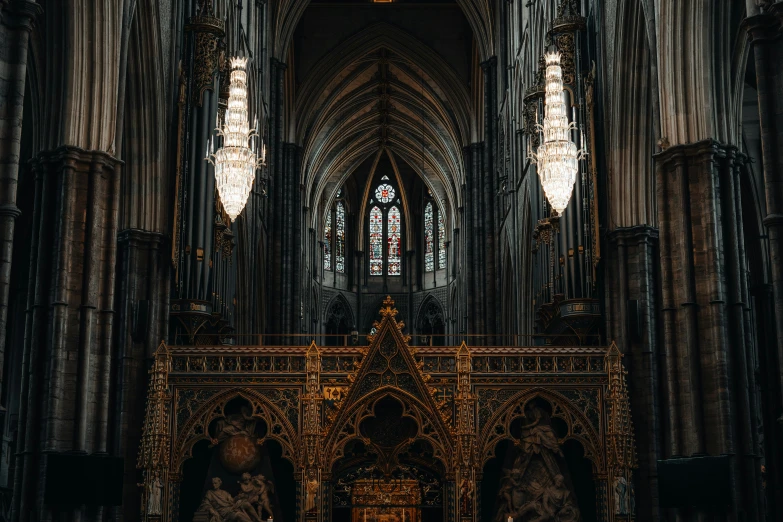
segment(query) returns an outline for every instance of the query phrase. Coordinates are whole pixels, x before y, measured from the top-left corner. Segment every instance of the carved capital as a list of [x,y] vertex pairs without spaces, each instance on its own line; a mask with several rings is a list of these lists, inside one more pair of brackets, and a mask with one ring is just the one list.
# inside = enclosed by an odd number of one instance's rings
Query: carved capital
[[763,41],[767,41],[779,39],[783,36],[783,2],[776,2],[770,6],[761,14],[745,18],[742,23],[742,27],[746,30],[753,44]]
[[639,225],[630,227],[620,227],[613,230],[608,234],[610,241],[620,244],[635,244],[657,242],[659,235],[659,229],[646,225]]

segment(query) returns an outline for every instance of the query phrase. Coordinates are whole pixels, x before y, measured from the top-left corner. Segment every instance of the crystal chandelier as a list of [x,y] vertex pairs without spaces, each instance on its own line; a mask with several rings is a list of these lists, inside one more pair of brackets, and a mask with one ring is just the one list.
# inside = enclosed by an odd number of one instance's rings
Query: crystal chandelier
[[249,127],[246,58],[231,58],[230,89],[222,129],[218,127],[217,134],[222,137],[222,145],[214,154],[209,153],[214,150],[214,136],[209,142],[206,160],[213,164],[217,190],[224,209],[233,222],[241,212],[247,201],[255,179],[256,169],[264,164],[265,148],[260,139],[257,119],[255,130],[251,131]]
[[540,181],[547,198],[553,210],[560,216],[568,205],[579,168],[578,162],[587,154],[584,149],[578,150],[571,138],[571,131],[577,127],[574,122],[569,123],[563,92],[562,69],[560,65],[560,54],[556,52],[545,54],[546,66],[545,113],[543,125],[536,124],[537,128],[542,134],[543,139],[536,154],[528,143],[528,154],[532,162],[537,164]]

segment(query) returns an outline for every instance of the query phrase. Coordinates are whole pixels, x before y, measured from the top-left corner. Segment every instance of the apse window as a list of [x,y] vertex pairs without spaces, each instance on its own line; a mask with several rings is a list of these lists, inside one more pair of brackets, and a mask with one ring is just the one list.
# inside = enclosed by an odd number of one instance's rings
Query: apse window
[[[395,200],[397,193],[392,185],[382,182],[388,179],[385,175],[374,191],[375,199],[369,203],[377,202],[372,207],[369,214],[369,270],[371,276],[399,276],[402,272],[402,213],[398,205],[399,199]],[[392,204],[389,208],[386,204]]]

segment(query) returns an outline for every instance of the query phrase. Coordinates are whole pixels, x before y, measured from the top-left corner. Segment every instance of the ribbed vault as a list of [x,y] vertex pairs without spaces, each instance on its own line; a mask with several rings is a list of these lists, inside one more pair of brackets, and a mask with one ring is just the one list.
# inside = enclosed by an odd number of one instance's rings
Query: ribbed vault
[[328,188],[335,188],[360,164],[383,148],[391,151],[417,171],[433,194],[454,208],[460,205],[458,188],[464,181],[462,150],[469,138],[469,93],[450,66],[427,46],[409,34],[389,24],[377,24],[367,28],[336,47],[309,73],[298,94],[295,109],[295,139],[304,149],[302,179],[307,199],[312,207]]
[[[279,59],[283,60],[287,53],[297,25],[311,0],[282,0],[274,5],[276,6],[273,17],[274,28],[273,55]],[[492,22],[493,14],[489,0],[457,0],[473,31],[481,60],[485,60],[494,55],[493,26]]]

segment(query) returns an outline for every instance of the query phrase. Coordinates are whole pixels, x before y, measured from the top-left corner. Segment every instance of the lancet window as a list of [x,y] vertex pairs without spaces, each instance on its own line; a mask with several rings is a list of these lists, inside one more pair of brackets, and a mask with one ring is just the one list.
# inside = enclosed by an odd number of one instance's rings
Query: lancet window
[[396,189],[390,182],[387,176],[383,176],[373,192],[371,194],[375,197],[370,199],[369,228],[369,267],[371,276],[400,276],[402,272],[402,213],[400,209],[400,201]]
[[437,269],[446,269],[446,234],[444,214],[432,200],[428,199],[425,204],[424,211],[424,266],[425,272],[431,272]]
[[337,193],[337,198],[335,202],[327,212],[325,217],[324,234],[324,270],[330,271],[334,270],[338,273],[345,273],[346,229],[346,209],[345,204],[342,198],[342,188]]

